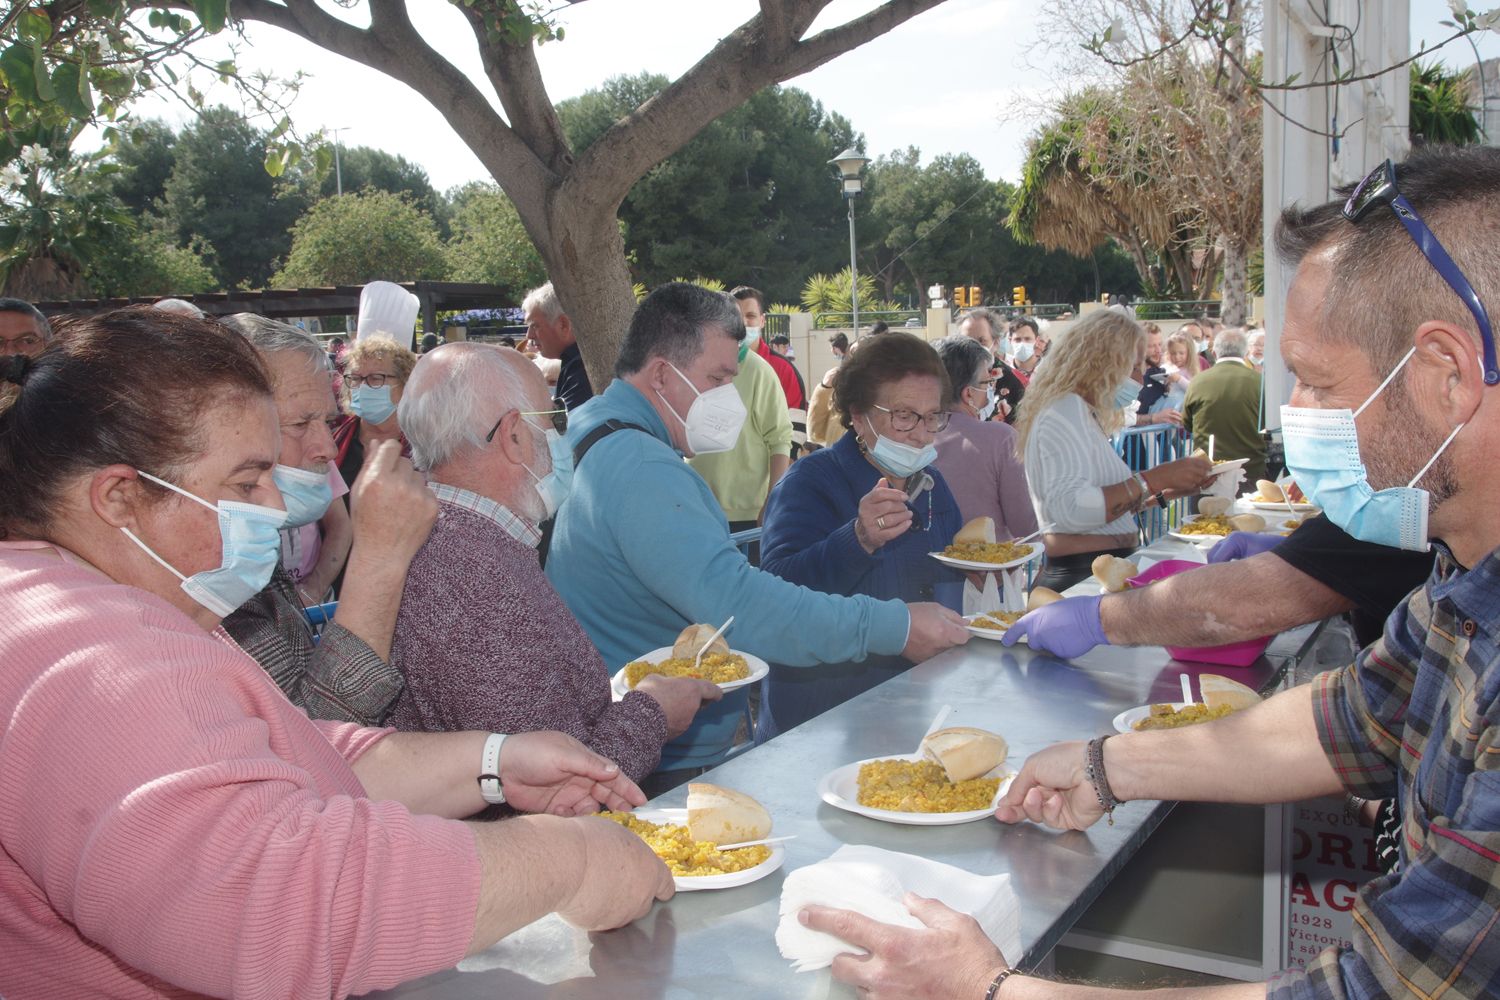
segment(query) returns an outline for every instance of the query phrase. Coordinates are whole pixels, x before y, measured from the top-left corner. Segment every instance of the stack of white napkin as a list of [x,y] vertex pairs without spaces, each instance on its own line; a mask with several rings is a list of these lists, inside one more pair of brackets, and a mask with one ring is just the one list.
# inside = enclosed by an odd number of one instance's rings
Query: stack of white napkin
[[986,613],[996,611],[1019,611],[1025,608],[1026,598],[1021,575],[1025,570],[1025,566],[1008,570],[986,572],[983,577],[984,585],[982,589],[976,588],[972,582],[966,578],[963,587],[963,609],[965,614]]
[[1019,902],[1011,886],[1009,875],[978,876],[952,866],[910,855],[862,845],[845,845],[825,861],[793,871],[784,878],[776,940],[782,956],[792,961],[798,972],[827,968],[838,954],[864,951],[828,933],[808,929],[799,922],[798,913],[808,904],[851,910],[880,922],[914,928],[924,926],[901,902],[906,891],[938,900],[955,910],[972,915],[1009,962],[1020,960]]
[[1241,485],[1245,480],[1246,476],[1243,465],[1239,468],[1219,475],[1208,488],[1203,491],[1204,496],[1224,497],[1232,500],[1238,497],[1241,491]]

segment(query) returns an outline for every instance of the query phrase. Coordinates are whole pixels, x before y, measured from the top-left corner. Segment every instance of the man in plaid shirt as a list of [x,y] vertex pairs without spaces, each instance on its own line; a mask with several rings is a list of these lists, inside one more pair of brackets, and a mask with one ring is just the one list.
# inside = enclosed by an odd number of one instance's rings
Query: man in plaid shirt
[[[1285,970],[1269,982],[1183,990],[1181,995],[1238,998],[1500,997],[1500,548],[1500,366],[1485,304],[1500,301],[1500,149],[1428,147],[1400,166],[1382,165],[1345,202],[1284,212],[1277,233],[1278,251],[1296,269],[1280,349],[1295,378],[1294,407],[1354,411],[1358,462],[1305,464],[1311,497],[1357,538],[1417,546],[1430,537],[1439,554],[1432,576],[1389,618],[1384,634],[1351,664],[1215,723],[1055,746],[1030,758],[997,810],[997,819],[1083,830],[1123,800],[1142,799],[1270,803],[1339,793],[1396,800],[1400,820],[1399,869],[1363,885],[1353,909],[1353,945],[1328,948],[1304,970]],[[1016,975],[975,924],[932,901],[916,901],[913,911],[927,926],[915,930],[881,925],[845,911],[808,908],[803,921],[871,952],[837,959],[832,972],[876,1000],[900,996],[1096,998],[1111,992]],[[1367,479],[1371,489],[1341,489],[1336,471]],[[1302,458],[1332,456],[1302,439]]]

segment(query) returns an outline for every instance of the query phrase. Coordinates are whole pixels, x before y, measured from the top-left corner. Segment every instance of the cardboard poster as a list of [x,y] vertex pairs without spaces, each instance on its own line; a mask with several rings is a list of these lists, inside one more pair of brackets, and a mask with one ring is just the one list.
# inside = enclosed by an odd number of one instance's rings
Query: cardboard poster
[[1359,887],[1380,873],[1373,830],[1360,817],[1347,817],[1343,797],[1311,800],[1292,806],[1291,855],[1287,937],[1288,967],[1302,969],[1325,948],[1351,945],[1352,922],[1351,913]]

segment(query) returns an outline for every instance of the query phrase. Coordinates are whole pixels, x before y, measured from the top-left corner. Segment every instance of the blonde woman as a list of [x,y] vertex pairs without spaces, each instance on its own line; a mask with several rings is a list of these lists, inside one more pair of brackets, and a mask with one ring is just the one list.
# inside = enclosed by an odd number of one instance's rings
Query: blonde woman
[[1196,491],[1207,482],[1211,462],[1202,458],[1188,458],[1160,465],[1142,474],[1134,474],[1116,453],[1109,438],[1124,425],[1126,409],[1141,389],[1130,373],[1144,361],[1146,334],[1138,322],[1114,310],[1099,310],[1081,321],[1052,346],[1047,365],[1038,370],[1020,407],[1016,427],[1036,519],[1051,529],[1043,538],[1047,558],[1036,582],[1060,591],[1090,576],[1092,561],[1101,554],[1128,555],[1137,546],[1138,534],[1134,513]]
[[347,356],[343,380],[341,401],[347,414],[335,429],[334,436],[338,449],[336,463],[343,478],[351,487],[362,466],[366,450],[385,440],[399,440],[402,445],[402,454],[409,459],[410,449],[401,433],[395,412],[405,385],[416,363],[416,354],[386,336],[367,336],[359,339]]

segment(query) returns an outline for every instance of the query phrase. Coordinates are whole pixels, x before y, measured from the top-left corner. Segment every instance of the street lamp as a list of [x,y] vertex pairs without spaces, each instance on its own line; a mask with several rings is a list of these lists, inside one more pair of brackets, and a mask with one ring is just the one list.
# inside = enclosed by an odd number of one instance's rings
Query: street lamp
[[854,200],[862,191],[862,172],[869,159],[851,147],[829,162],[838,169],[842,183],[843,194],[848,206],[851,284],[851,306],[853,334],[857,340],[859,333],[858,316],[856,242]]
[[336,188],[337,195],[342,196],[341,162],[340,161],[340,132],[350,130],[350,127],[339,127],[330,129],[335,138],[334,149],[335,156]]

